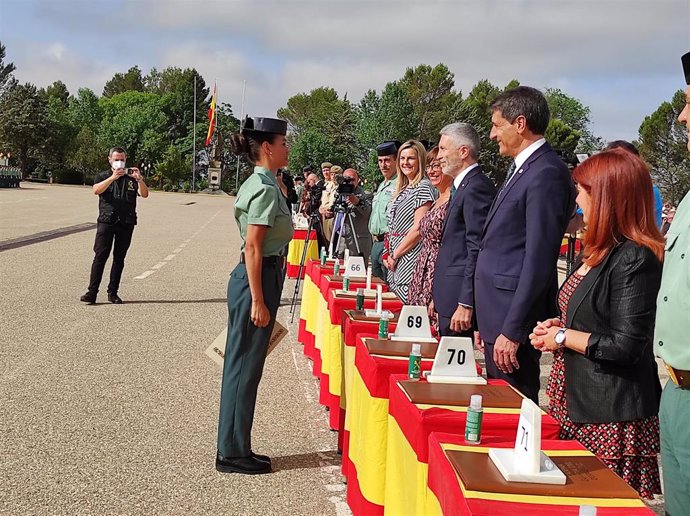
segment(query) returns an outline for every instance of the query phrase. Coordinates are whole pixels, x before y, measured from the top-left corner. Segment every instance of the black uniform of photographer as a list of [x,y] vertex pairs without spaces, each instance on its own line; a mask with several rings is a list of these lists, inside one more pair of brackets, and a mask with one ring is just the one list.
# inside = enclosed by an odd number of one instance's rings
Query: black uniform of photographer
[[335,215],[335,223],[336,231],[341,234],[337,244],[337,253],[341,257],[347,248],[352,256],[363,256],[367,262],[371,253],[373,240],[368,228],[372,207],[373,196],[365,192],[359,184],[359,176],[355,169],[349,168],[344,171],[342,176],[338,180],[336,199],[332,208]]
[[134,227],[137,223],[136,206],[137,196],[148,197],[149,191],[137,167],[126,168],[126,151],[119,147],[114,147],[109,152],[108,159],[112,168],[96,176],[93,187],[94,194],[99,195],[99,213],[94,248],[95,255],[92,265],[88,290],[79,300],[91,304],[95,303],[107,259],[114,246],[110,280],[107,289],[109,302],[120,305],[122,301],[118,295],[119,286],[124,266],[125,257],[131,242]]

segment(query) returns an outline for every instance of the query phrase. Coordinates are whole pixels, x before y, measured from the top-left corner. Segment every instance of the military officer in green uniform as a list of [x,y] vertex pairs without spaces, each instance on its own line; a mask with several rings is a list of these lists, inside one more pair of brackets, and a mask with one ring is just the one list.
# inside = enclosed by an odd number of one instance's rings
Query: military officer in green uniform
[[373,243],[371,253],[372,274],[386,281],[388,270],[383,264],[381,257],[384,250],[384,244],[385,236],[388,231],[387,206],[395,190],[396,180],[396,159],[399,142],[387,141],[377,146],[378,165],[384,179],[379,186],[372,202],[372,209],[369,224],[369,230],[373,238]]
[[[678,207],[676,215],[666,235],[666,248],[661,285],[658,295],[654,345],[655,352],[666,364],[670,378],[662,393],[660,409],[661,450],[666,514],[672,516],[690,515],[690,300],[690,193],[687,193]],[[690,51],[681,57],[686,81],[686,104],[677,120],[688,127],[688,150],[690,150]]]
[[270,336],[275,322],[283,285],[283,252],[293,235],[291,215],[276,179],[277,170],[288,165],[288,149],[285,137],[287,126],[286,121],[270,118],[254,118],[246,117],[241,132],[231,136],[230,144],[234,155],[245,155],[255,166],[254,172],[244,183],[238,192],[235,204],[235,217],[243,242],[240,262],[231,273],[227,289],[228,309],[228,327],[221,392],[216,465],[217,471],[250,474],[270,473],[271,469],[270,457],[254,454],[251,447],[251,432],[258,387],[262,374]]

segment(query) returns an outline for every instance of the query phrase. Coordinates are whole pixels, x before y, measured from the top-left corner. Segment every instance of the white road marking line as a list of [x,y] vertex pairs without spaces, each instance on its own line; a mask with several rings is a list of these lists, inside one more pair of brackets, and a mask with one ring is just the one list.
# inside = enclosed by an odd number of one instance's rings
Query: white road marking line
[[174,259],[175,258],[175,254],[172,254],[167,256],[163,259],[166,261],[170,261]]
[[153,274],[157,271],[154,270],[149,270],[134,278],[135,279],[144,279]]
[[159,262],[155,265],[151,268],[155,270],[156,270],[160,269],[168,263],[169,262],[162,261],[164,262]]

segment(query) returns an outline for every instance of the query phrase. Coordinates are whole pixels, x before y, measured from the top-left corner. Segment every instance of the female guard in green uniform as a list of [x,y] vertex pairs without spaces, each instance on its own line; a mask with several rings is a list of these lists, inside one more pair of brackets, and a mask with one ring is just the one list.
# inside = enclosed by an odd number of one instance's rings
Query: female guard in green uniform
[[220,471],[253,474],[267,473],[271,471],[270,457],[253,454],[251,447],[251,431],[259,381],[262,375],[269,340],[275,321],[283,285],[282,252],[292,238],[293,230],[290,212],[276,180],[276,170],[287,165],[288,149],[285,138],[287,123],[280,119],[246,117],[241,133],[233,134],[230,142],[233,153],[237,155],[246,154],[249,160],[256,165],[253,173],[240,188],[235,205],[235,216],[243,242],[240,262],[232,272],[229,281],[227,295],[229,316],[221,392],[216,469]]

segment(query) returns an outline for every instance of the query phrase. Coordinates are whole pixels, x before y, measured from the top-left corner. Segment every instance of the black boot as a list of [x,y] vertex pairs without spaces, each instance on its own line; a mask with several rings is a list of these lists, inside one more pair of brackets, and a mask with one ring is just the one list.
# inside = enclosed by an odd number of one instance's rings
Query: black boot
[[96,302],[97,294],[90,291],[86,291],[88,292],[86,293],[80,297],[80,301],[83,302],[90,304],[95,304]]
[[110,303],[117,304],[122,304],[123,302],[121,298],[116,294],[118,293],[109,293],[108,295],[108,299]]
[[224,457],[218,452],[216,457],[215,466],[219,472],[228,473],[236,473],[253,475],[258,474],[265,474],[271,472],[271,464],[258,459],[253,456],[248,457],[228,458]]

